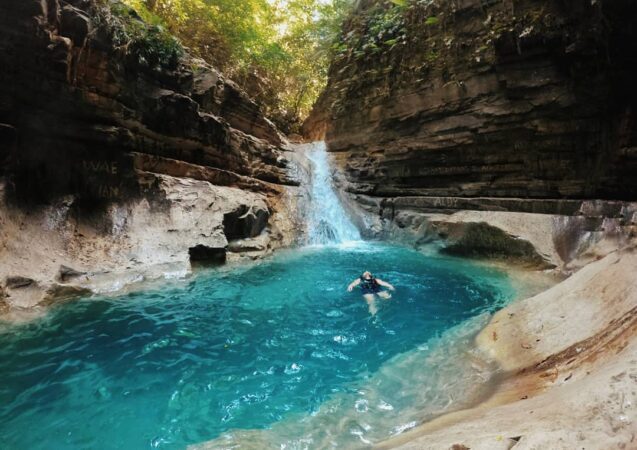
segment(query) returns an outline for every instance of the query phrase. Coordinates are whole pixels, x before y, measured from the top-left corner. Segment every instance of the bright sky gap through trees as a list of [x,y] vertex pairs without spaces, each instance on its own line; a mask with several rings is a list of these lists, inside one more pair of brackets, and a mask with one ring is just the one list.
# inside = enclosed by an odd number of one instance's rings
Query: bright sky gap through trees
[[307,114],[326,83],[328,67],[334,44],[338,39],[343,21],[351,8],[352,0],[123,0],[130,6],[147,22],[165,29],[177,37],[190,52],[212,64],[241,85],[252,97],[263,105],[266,113],[283,129],[293,124],[298,125]]

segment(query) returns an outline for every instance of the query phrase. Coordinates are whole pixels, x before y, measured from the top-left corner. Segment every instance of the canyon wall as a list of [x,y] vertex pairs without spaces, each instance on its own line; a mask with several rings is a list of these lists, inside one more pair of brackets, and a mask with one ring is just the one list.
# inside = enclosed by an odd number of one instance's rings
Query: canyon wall
[[155,275],[189,272],[191,261],[216,263],[238,254],[255,256],[292,242],[294,188],[299,182],[290,176],[287,141],[254,103],[237,86],[205,62],[192,57],[163,29],[146,25],[134,11],[120,3],[98,0],[7,0],[0,18],[0,194],[0,304],[10,309],[37,306],[63,294],[108,289],[116,278],[138,280]]
[[305,125],[305,134],[312,139],[325,138],[338,167],[337,181],[363,217],[369,236],[408,229],[418,239],[449,236],[449,225],[437,230],[434,224],[455,211],[500,211],[580,216],[570,228],[586,228],[589,232],[604,231],[603,220],[616,218],[613,228],[634,225],[634,208],[623,204],[600,208],[581,200],[599,199],[631,201],[637,199],[637,98],[631,86],[637,72],[637,36],[633,23],[637,6],[631,1],[556,1],[463,0],[412,2],[403,8],[384,1],[362,1],[345,25],[342,41],[331,68],[328,86]]
[[361,0],[347,23],[331,69],[328,86],[305,125],[305,135],[312,139],[325,139],[336,163],[336,181],[367,236],[400,240],[456,255],[494,258],[552,270],[570,276],[544,293],[515,302],[498,312],[476,339],[477,346],[501,365],[503,372],[492,394],[475,407],[440,416],[375,446],[379,448],[424,449],[509,449],[634,448],[635,442],[634,382],[637,376],[635,252],[637,245],[637,98],[631,85],[637,74],[636,3],[632,1],[576,0],[438,0],[402,2]]

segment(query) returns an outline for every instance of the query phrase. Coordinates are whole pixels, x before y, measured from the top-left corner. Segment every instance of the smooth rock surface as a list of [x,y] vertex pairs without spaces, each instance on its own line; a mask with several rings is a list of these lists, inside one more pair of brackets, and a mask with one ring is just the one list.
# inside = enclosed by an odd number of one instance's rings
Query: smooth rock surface
[[382,444],[377,448],[430,449],[465,448],[478,449],[574,449],[629,449],[634,448],[637,419],[635,382],[637,378],[637,283],[634,276],[637,259],[636,247],[632,246],[590,264],[565,281],[534,297],[513,304],[499,312],[477,338],[478,345],[497,360],[510,375],[496,389],[492,396],[474,408],[445,415]]

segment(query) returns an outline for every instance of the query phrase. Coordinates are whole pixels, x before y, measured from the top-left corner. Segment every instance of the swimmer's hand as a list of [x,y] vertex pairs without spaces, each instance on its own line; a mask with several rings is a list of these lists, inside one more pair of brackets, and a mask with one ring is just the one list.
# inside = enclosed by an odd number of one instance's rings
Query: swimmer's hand
[[352,287],[351,285],[347,287],[347,291],[350,292],[354,291],[353,290],[353,285]]

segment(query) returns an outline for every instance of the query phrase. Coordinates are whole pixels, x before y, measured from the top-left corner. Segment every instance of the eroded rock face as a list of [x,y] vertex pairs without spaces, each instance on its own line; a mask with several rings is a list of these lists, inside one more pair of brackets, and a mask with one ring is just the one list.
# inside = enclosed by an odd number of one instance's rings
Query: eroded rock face
[[637,401],[634,383],[637,376],[637,342],[634,335],[637,330],[637,292],[634,274],[637,258],[634,248],[611,254],[589,265],[567,280],[536,296],[515,302],[496,313],[489,324],[476,338],[479,349],[497,361],[509,377],[497,386],[488,398],[475,407],[442,416],[376,446],[380,449],[397,449],[406,450],[463,448],[478,449],[514,448],[529,449],[570,449],[577,445],[589,449],[634,448],[634,425],[637,415],[636,409],[626,407]]
[[225,214],[223,219],[224,233],[229,240],[251,238],[258,236],[262,232],[266,225],[270,214],[268,210],[255,207],[249,207],[242,204],[238,209]]
[[433,246],[443,252],[462,256],[501,260],[537,268],[555,268],[568,274],[618,249],[630,246],[637,234],[637,202],[573,200],[494,198],[406,197],[382,198],[343,193],[342,199],[355,213],[359,227],[367,238],[392,240],[420,247]]
[[327,87],[305,125],[305,134],[312,139],[325,138],[337,169],[336,182],[343,190],[342,198],[357,214],[359,227],[366,236],[401,240],[417,244],[433,244],[462,255],[491,256],[564,268],[595,247],[603,253],[625,244],[635,226],[635,205],[629,202],[637,199],[637,120],[637,98],[630,84],[637,74],[637,38],[632,22],[637,13],[636,3],[625,0],[613,2],[564,1],[446,1],[414,2],[404,10],[403,21],[378,33],[381,21],[369,20],[394,7],[388,2],[369,0],[358,2],[357,9],[345,25],[344,35],[349,49],[334,58]]
[[[324,136],[345,176],[343,186],[350,192],[384,197],[413,196],[459,197],[592,198],[635,200],[637,196],[637,145],[636,98],[632,84],[636,74],[637,37],[632,22],[637,13],[635,2],[624,0],[613,2],[567,1],[536,2],[524,0],[514,2],[468,0],[459,2],[420,2],[405,12],[405,40],[395,39],[372,46],[366,42],[334,59],[328,87],[306,125],[306,134],[314,138]],[[364,1],[346,26],[345,35],[365,33],[366,15],[384,1]]]
[[[7,0],[0,16],[0,149],[0,309],[14,312],[82,293],[115,290],[138,281],[165,276],[185,276],[192,261],[237,259],[243,255],[254,258],[295,241],[294,211],[297,180],[289,175],[288,142],[242,89],[207,64],[184,53],[165,51],[164,58],[143,52],[158,50],[152,45],[174,45],[153,41],[156,31],[146,26],[133,11],[118,2],[91,0]],[[151,41],[121,43],[123,22],[130,23]]]
[[189,254],[191,263],[206,265],[220,265],[226,263],[227,254],[225,247],[208,247],[200,244],[189,249]]
[[[279,225],[286,220],[281,213],[266,217],[257,225],[245,218],[253,227],[236,227],[230,237],[226,235],[227,217],[240,211],[255,212],[269,211],[271,199],[265,194],[224,186],[216,186],[206,181],[145,173],[155,192],[124,203],[113,202],[89,212],[79,199],[71,197],[50,205],[21,208],[0,202],[0,280],[7,304],[16,310],[46,305],[63,298],[94,292],[110,292],[141,281],[165,277],[182,277],[191,272],[191,263],[222,263],[245,252],[251,257],[265,254],[286,243]],[[242,238],[243,246],[229,244],[229,239]]]
[[[280,149],[283,139],[277,129],[262,114],[259,107],[236,86],[204,62],[185,55],[174,63],[168,61],[152,64],[141,57],[126,53],[116,41],[117,30],[112,24],[118,20],[106,3],[94,1],[79,2],[22,0],[10,0],[4,6],[0,26],[2,45],[0,64],[9,69],[3,71],[0,90],[0,121],[3,125],[2,144],[12,146],[9,152],[9,169],[16,196],[29,200],[46,201],[57,195],[73,194],[92,199],[119,199],[137,194],[139,190],[131,152],[158,156],[228,171],[244,176],[279,184],[294,184],[285,172],[286,161]],[[146,26],[121,5],[118,13],[141,28]]]

